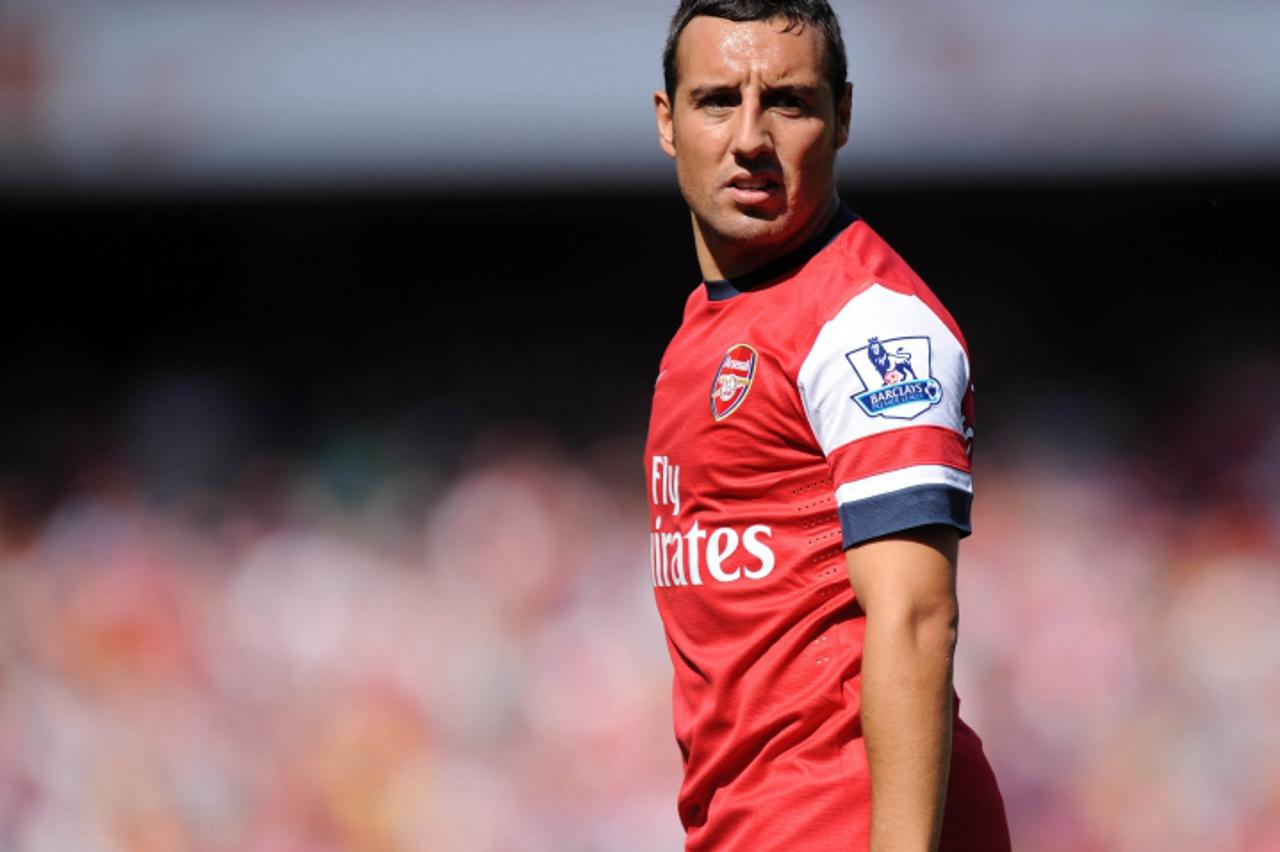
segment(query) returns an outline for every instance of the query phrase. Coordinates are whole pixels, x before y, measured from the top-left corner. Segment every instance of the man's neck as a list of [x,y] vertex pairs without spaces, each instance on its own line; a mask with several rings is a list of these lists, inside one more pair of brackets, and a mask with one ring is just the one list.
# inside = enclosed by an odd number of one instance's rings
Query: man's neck
[[783,244],[754,247],[708,238],[694,216],[693,225],[697,257],[704,281],[730,280],[752,273],[775,260],[801,248],[827,227],[839,209],[839,198],[833,194],[823,214],[815,217],[811,223]]

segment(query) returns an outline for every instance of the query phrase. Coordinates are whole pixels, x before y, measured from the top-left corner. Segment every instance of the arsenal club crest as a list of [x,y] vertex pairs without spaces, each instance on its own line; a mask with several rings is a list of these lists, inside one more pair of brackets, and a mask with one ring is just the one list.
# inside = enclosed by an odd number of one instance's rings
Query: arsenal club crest
[[710,392],[711,413],[717,422],[725,419],[740,407],[748,395],[754,379],[759,357],[757,351],[749,344],[738,344],[731,347],[725,354],[715,375]]
[[941,384],[931,376],[931,340],[926,336],[912,336],[881,340],[877,337],[870,338],[867,346],[846,353],[846,357],[864,386],[864,391],[852,397],[868,416],[877,416],[895,419],[913,419],[940,402],[943,394]]

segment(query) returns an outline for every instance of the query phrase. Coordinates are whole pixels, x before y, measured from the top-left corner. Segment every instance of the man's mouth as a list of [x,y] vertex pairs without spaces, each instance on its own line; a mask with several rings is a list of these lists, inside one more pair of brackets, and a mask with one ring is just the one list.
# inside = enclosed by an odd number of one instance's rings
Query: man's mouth
[[730,180],[726,186],[730,195],[737,203],[747,205],[764,203],[770,201],[774,198],[781,186],[779,181],[769,176],[742,176]]
[[735,189],[747,191],[771,191],[779,186],[778,182],[769,178],[739,178],[730,182],[729,186]]

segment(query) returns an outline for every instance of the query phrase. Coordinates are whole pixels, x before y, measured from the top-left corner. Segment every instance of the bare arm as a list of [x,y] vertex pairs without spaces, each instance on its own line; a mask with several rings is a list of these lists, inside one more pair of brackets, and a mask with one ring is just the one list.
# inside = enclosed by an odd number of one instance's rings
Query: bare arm
[[869,759],[872,789],[871,852],[910,852],[937,849],[947,788],[952,736],[952,666],[959,619],[954,583],[959,536],[954,528],[937,525],[909,530],[853,546],[846,553],[849,578],[867,617],[861,680],[863,730]]

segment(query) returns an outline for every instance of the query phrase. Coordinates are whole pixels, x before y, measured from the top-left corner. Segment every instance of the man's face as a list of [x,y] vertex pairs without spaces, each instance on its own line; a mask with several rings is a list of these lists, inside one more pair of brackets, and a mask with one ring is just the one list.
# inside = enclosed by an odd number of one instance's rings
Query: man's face
[[811,25],[785,33],[786,20],[740,22],[699,15],[687,25],[677,46],[678,84],[672,104],[663,91],[654,95],[662,148],[676,160],[679,185],[706,245],[720,256],[788,251],[808,237],[833,200],[835,152],[848,140],[849,95],[846,89],[837,102],[825,78],[825,45],[821,33]]

